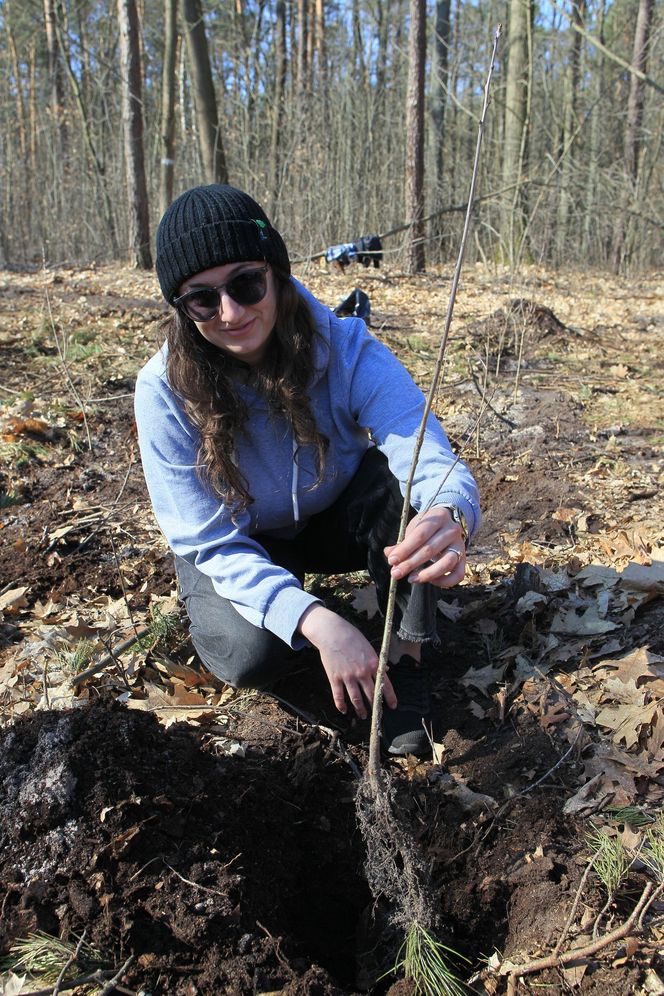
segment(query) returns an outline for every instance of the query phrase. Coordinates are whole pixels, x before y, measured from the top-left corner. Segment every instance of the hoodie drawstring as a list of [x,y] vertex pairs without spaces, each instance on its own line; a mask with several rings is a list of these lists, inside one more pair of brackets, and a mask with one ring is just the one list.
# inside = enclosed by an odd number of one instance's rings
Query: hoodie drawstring
[[298,489],[299,467],[297,461],[298,442],[293,437],[293,467],[291,487],[291,494],[294,519],[295,524],[299,523],[300,516],[299,511],[299,507],[297,493]]

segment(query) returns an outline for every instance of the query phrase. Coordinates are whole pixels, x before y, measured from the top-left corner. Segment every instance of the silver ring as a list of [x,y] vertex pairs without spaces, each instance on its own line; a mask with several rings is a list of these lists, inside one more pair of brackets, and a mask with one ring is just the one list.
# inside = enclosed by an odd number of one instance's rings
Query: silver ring
[[451,546],[447,548],[446,552],[452,552],[456,554],[457,556],[457,566],[460,562],[462,557],[462,552],[456,548]]

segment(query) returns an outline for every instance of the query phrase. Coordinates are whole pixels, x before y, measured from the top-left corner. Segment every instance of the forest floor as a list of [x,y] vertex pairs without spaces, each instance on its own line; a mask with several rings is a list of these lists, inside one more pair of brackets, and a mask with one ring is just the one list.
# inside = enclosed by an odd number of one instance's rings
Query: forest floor
[[[367,765],[368,725],[336,714],[319,664],[305,651],[300,670],[270,693],[235,693],[200,670],[178,608],[170,558],[151,514],[137,452],[131,395],[136,372],[158,343],[161,311],[154,275],[117,268],[0,273],[0,954],[6,957],[0,993],[54,992],[96,971],[96,988],[79,984],[75,991],[166,994],[273,993],[304,994],[413,992],[398,968],[381,903],[375,908],[366,880],[367,851],[356,817],[357,776]],[[440,937],[458,956],[454,969],[470,991],[661,995],[664,991],[664,781],[664,509],[663,490],[664,276],[630,280],[528,268],[517,276],[468,266],[458,301],[436,411],[479,481],[485,521],[473,544],[465,583],[440,597],[440,649],[428,653],[435,672],[434,757],[387,761],[402,829],[419,854]],[[373,328],[427,389],[448,304],[449,271],[413,277],[351,268],[344,276],[311,268],[297,274],[331,307],[359,285],[371,298]],[[381,629],[366,576],[308,578],[309,584],[378,642]],[[49,977],[37,955],[36,931],[53,957]],[[522,971],[548,956],[548,967]]]

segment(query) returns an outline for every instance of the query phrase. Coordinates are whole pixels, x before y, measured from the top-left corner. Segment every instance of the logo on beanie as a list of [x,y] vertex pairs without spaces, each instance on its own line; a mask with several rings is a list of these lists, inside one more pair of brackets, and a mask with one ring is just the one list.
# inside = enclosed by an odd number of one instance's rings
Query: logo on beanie
[[260,239],[263,240],[267,240],[267,236],[264,230],[266,227],[266,223],[259,219],[252,219],[259,229]]

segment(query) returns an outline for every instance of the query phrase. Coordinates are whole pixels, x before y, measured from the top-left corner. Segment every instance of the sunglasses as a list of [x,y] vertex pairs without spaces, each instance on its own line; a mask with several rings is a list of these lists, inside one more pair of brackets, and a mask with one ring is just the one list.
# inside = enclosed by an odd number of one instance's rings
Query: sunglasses
[[218,314],[221,303],[221,294],[223,290],[233,301],[242,306],[254,305],[263,300],[267,291],[267,272],[270,266],[267,264],[263,267],[242,271],[226,283],[218,285],[193,289],[173,300],[173,305],[185,312],[188,317],[196,322],[207,322]]

